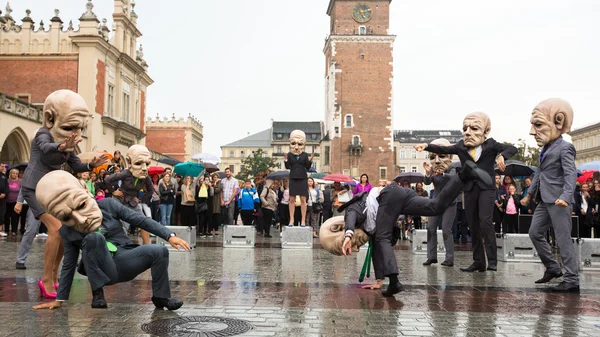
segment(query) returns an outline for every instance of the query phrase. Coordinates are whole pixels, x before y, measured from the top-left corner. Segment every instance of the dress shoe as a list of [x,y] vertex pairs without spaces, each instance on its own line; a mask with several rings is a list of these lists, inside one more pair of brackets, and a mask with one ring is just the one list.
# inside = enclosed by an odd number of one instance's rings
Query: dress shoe
[[51,292],[47,292],[45,288],[41,279],[39,279],[38,284],[38,286],[40,290],[40,296],[51,299],[55,299],[57,295],[57,293],[55,292],[49,293]]
[[437,264],[438,262],[438,260],[436,259],[428,259],[427,261],[423,263],[424,266],[428,266],[432,264]]
[[16,269],[27,269],[24,263],[22,263],[16,262]]
[[497,266],[493,265],[489,265],[487,268],[488,271],[497,271]]
[[484,272],[486,271],[486,267],[480,267],[473,264],[468,267],[464,268],[460,268],[461,271],[468,272],[473,272],[475,271]]
[[180,308],[183,304],[183,302],[177,299],[173,298],[162,298],[154,297],[153,295],[152,300],[153,303],[157,309],[162,309],[166,307],[169,310],[176,310]]
[[444,261],[440,264],[443,266],[449,267],[453,267],[453,262],[445,261]]
[[271,238],[273,237],[269,234],[267,234],[266,233],[265,238]]
[[384,297],[392,297],[403,290],[403,287],[401,283],[399,282],[393,282],[395,283],[390,283],[385,291],[381,292]]
[[550,281],[555,278],[557,278],[563,276],[563,275],[562,271],[558,273],[550,273],[549,271],[545,271],[545,272],[542,278],[535,281],[536,284],[548,283]]
[[550,287],[549,289],[553,292],[562,292],[575,293],[579,293],[580,291],[580,286],[578,285],[571,285],[567,283],[563,281],[554,287]]
[[464,163],[461,170],[459,174],[460,179],[465,182],[472,180],[476,180],[480,181],[484,184],[489,186],[493,186],[492,178],[489,173],[477,167],[477,166],[474,162],[469,160]]
[[97,289],[92,291],[93,297],[91,305],[92,308],[107,308],[107,303],[104,297],[103,288],[102,288]]

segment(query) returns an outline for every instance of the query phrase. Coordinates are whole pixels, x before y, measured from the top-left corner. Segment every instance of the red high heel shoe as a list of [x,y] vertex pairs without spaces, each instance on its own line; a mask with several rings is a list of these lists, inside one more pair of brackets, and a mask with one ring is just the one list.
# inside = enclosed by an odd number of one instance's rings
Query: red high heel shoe
[[51,299],[55,299],[57,295],[57,292],[49,293],[45,290],[45,288],[41,279],[38,281],[38,285],[40,289],[40,296]]
[[59,286],[59,283],[55,283],[54,286],[55,290],[58,290]]

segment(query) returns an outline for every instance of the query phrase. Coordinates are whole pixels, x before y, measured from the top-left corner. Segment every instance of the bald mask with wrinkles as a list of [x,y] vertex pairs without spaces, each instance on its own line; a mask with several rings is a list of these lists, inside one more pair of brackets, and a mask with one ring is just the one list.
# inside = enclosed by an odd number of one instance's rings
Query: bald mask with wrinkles
[[534,108],[531,114],[530,122],[531,124],[530,135],[533,135],[536,141],[537,145],[541,147],[551,142],[556,139],[562,134],[570,131],[573,120],[573,112],[572,108],[568,102],[559,98],[552,98],[543,101]]
[[[447,171],[450,167],[452,163],[453,155],[449,154],[440,154],[430,153],[430,163],[432,172],[442,173]],[[447,139],[442,138],[433,140],[431,144],[443,146],[450,146],[451,144]]]
[[489,118],[485,113],[481,112],[475,112],[469,114],[464,118],[463,123],[463,141],[465,146],[470,148],[479,146],[485,141],[491,130],[491,122]]
[[306,141],[306,137],[304,132],[300,130],[294,130],[290,135],[290,151],[292,154],[297,156],[304,152],[304,149]]
[[[329,219],[324,223],[321,226],[319,234],[319,241],[324,249],[332,254],[340,256],[342,255],[342,246],[344,241],[345,229],[344,216],[337,216]],[[354,235],[351,240],[352,246],[352,251],[357,252],[361,249],[359,248],[370,240],[368,236],[361,228],[356,228],[354,231]]]
[[63,224],[83,233],[93,232],[99,228],[102,222],[102,214],[97,203],[90,193],[85,189],[75,177],[64,171],[52,171],[44,176],[38,183],[36,187],[36,198],[40,204],[46,211],[49,214],[60,220]]
[[144,179],[148,176],[148,168],[151,163],[151,155],[149,150],[145,146],[141,145],[133,145],[128,149],[126,159],[130,170],[135,178]]
[[[46,98],[43,109],[43,126],[49,129],[55,143],[63,143],[67,138],[73,134],[77,134],[77,138],[79,139],[83,130],[87,127],[88,119],[90,116],[89,110],[83,98],[78,94],[69,90],[59,90],[52,93]],[[66,148],[64,152],[73,152],[75,148]]]

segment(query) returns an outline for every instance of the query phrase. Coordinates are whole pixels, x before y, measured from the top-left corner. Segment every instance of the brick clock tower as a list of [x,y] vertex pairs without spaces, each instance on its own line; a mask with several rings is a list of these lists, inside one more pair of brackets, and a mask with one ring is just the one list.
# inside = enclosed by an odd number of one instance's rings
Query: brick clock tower
[[326,60],[325,75],[325,131],[329,136],[330,145],[329,150],[329,172],[346,174],[357,178],[363,173],[367,173],[373,186],[377,183],[377,179],[392,179],[395,172],[394,168],[392,110],[393,46],[395,35],[389,35],[389,12],[391,0],[330,0],[327,13],[330,17],[330,33],[325,43],[324,52]]

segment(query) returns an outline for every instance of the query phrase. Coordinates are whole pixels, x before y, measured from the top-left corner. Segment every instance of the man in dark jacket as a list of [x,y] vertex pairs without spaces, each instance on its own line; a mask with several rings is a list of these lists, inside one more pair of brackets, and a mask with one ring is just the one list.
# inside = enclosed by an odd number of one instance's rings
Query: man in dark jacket
[[[61,307],[63,301],[68,300],[74,275],[76,270],[87,276],[93,293],[92,308],[107,308],[103,290],[103,286],[129,281],[150,267],[152,274],[153,302],[158,309],[177,310],[184,303],[171,297],[168,274],[169,253],[166,247],[158,245],[147,245],[141,246],[133,244],[122,228],[121,219],[145,229],[169,242],[175,248],[190,249],[188,243],[177,237],[168,229],[140,213],[126,207],[113,198],[106,198],[98,202],[85,190],[73,176],[64,171],[53,171],[39,181],[36,196],[40,204],[49,213],[64,223],[59,232],[64,244],[64,258],[56,301],[35,306],[34,309]],[[80,250],[82,251],[82,262],[78,269],[77,264]]]
[[426,151],[439,154],[458,154],[463,167],[467,161],[474,161],[479,168],[487,172],[490,176],[490,185],[479,181],[470,181],[465,183],[464,190],[466,215],[471,231],[473,251],[473,263],[468,267],[460,269],[465,272],[486,271],[486,254],[488,259],[487,270],[497,271],[497,249],[495,231],[492,223],[492,219],[495,195],[495,189],[493,183],[493,179],[495,175],[495,163],[502,172],[505,168],[504,160],[508,159],[517,153],[516,147],[497,142],[492,138],[487,138],[491,129],[491,122],[488,116],[482,112],[476,112],[467,115],[463,121],[463,139],[453,146],[440,146],[426,143],[415,146],[416,151]]

